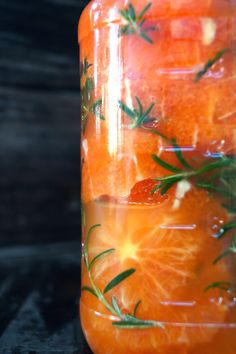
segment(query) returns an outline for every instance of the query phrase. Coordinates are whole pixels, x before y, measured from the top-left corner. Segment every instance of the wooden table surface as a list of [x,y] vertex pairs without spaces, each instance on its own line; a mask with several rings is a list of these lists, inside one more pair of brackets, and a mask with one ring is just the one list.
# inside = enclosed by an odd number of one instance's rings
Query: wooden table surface
[[37,244],[75,240],[79,238],[80,222],[80,210],[79,197],[80,181],[79,160],[80,136],[79,107],[80,103],[79,82],[79,52],[77,44],[77,23],[82,10],[89,1],[71,0],[0,0],[0,165],[1,169],[0,180],[0,246],[12,246],[26,244]]

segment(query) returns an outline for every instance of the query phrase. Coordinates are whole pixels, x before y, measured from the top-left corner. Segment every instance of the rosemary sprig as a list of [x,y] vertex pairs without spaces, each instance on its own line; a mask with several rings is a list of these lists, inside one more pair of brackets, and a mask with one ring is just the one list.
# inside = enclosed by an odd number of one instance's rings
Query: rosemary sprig
[[89,277],[90,285],[86,285],[82,287],[82,291],[85,291],[96,297],[112,315],[116,316],[119,320],[111,322],[113,326],[123,329],[138,329],[155,327],[164,328],[164,326],[161,322],[148,320],[143,320],[136,317],[137,311],[141,303],[141,301],[138,302],[134,308],[133,315],[125,313],[123,313],[120,307],[116,298],[112,295],[110,302],[106,299],[106,294],[116,287],[133,274],[134,274],[136,270],[132,268],[127,270],[123,272],[118,275],[107,284],[103,291],[97,287],[94,281],[92,274],[92,269],[95,263],[102,260],[103,258],[112,253],[116,250],[113,248],[104,251],[98,255],[94,257],[90,262],[89,257],[89,243],[93,233],[98,228],[102,226],[100,224],[96,224],[91,227],[88,232],[84,245],[83,249],[83,253],[84,263]]
[[[218,193],[223,199],[226,198],[227,202],[223,204],[223,207],[227,209],[231,214],[233,210],[233,219],[221,227],[220,231],[214,236],[218,239],[220,239],[226,235],[230,230],[236,230],[236,176],[236,168],[235,157],[227,156],[222,156],[214,160],[210,159],[206,161],[203,165],[198,168],[193,168],[186,160],[183,154],[179,152],[179,148],[175,140],[172,140],[175,154],[183,168],[176,167],[171,165],[155,155],[150,156],[156,163],[170,172],[170,175],[163,177],[156,178],[155,180],[157,184],[152,193],[156,193],[158,191],[164,196],[172,186],[183,180],[189,180],[195,184],[199,188],[204,189],[211,193]],[[236,255],[236,232],[229,248],[221,254],[214,260],[213,264],[216,264],[224,258],[232,254]],[[228,202],[229,197],[233,197],[231,203]]]
[[101,115],[101,108],[103,103],[102,99],[98,99],[97,101],[93,102],[94,90],[95,86],[93,77],[89,76],[88,77],[88,72],[89,68],[93,66],[93,65],[88,62],[87,58],[85,58],[83,62],[79,65],[81,65],[81,78],[83,79],[84,83],[82,87],[81,88],[81,111],[82,123],[83,131],[85,131],[86,126],[89,113],[90,113],[94,114],[96,118],[98,118],[102,120],[106,120],[105,119],[103,115]]
[[[162,194],[166,194],[170,187],[176,183],[182,180],[187,179],[195,179],[196,185],[200,188],[206,189],[211,192],[212,189],[216,192],[218,188],[213,183],[209,183],[207,179],[208,174],[215,170],[218,171],[231,165],[234,169],[232,158],[223,156],[213,161],[211,160],[206,163],[198,169],[191,167],[189,163],[185,159],[183,155],[180,157],[178,152],[175,151],[176,155],[180,163],[186,167],[185,169],[181,169],[177,167],[171,165],[167,163],[163,160],[155,155],[152,155],[152,159],[161,166],[167,170],[171,172],[176,172],[174,174],[154,179],[157,181],[157,185],[153,192],[155,193],[160,190]],[[219,192],[224,192],[224,189],[219,189]]]
[[232,301],[235,302],[236,296],[236,285],[231,283],[230,281],[217,281],[219,282],[214,282],[205,288],[204,291],[206,293],[212,290],[219,290],[220,296],[221,297],[225,294],[230,302]]
[[216,54],[213,58],[208,60],[208,61],[200,71],[198,71],[195,77],[194,82],[199,82],[204,75],[211,69],[213,65],[221,59],[229,50],[229,48],[224,48],[226,49],[221,50],[218,52]]
[[84,85],[81,90],[82,94],[83,102],[88,103],[90,102],[92,97],[92,93],[94,89],[94,82],[93,78],[89,77],[87,77]]
[[128,126],[129,128],[133,129],[144,126],[142,125],[144,124],[154,120],[149,116],[155,105],[153,102],[145,111],[142,104],[140,100],[137,96],[135,96],[135,100],[137,105],[136,108],[129,108],[126,104],[119,100],[118,103],[119,108],[121,108],[124,113],[131,119],[132,123],[132,124]]
[[144,27],[144,25],[145,21],[144,16],[148,10],[149,10],[152,5],[152,3],[148,3],[139,14],[136,14],[136,11],[132,3],[129,3],[127,7],[124,10],[120,9],[119,11],[122,17],[126,20],[127,24],[121,27],[119,31],[119,36],[126,35],[130,35],[137,34],[148,43],[153,44],[153,40],[149,37],[147,33],[152,31],[156,31],[158,29],[154,26]]
[[83,75],[87,75],[88,71],[88,69],[93,65],[89,63],[86,57],[83,62],[80,63],[80,75],[83,76]]
[[134,273],[135,273],[136,270],[134,269],[130,269],[121,273],[109,282],[105,288],[103,292],[105,294],[111,290],[123,281]]
[[133,316],[136,317],[137,312],[140,305],[141,305],[142,301],[140,301],[142,300],[138,301],[134,309]]
[[98,100],[92,104],[89,110],[97,117],[102,120],[105,120],[105,118],[102,114],[101,116],[101,107],[103,102],[102,99],[100,99]]
[[230,247],[215,259],[213,263],[214,265],[221,261],[221,260],[227,256],[232,255],[236,256],[236,234],[235,234],[231,242],[231,243]]

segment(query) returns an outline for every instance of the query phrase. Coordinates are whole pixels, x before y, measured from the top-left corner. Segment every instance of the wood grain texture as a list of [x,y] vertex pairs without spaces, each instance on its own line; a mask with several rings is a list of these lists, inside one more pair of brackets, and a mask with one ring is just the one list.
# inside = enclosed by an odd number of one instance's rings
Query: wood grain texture
[[34,244],[49,242],[79,239],[80,219],[79,196],[80,183],[79,162],[80,134],[79,111],[79,75],[77,35],[77,23],[82,10],[89,1],[73,0],[0,0],[0,165],[1,169],[0,180],[0,245]]

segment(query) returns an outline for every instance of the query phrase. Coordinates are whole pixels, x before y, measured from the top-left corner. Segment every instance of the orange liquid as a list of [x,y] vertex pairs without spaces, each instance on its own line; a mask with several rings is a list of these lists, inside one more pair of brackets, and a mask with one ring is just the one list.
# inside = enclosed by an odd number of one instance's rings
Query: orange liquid
[[[235,316],[232,310],[233,302],[225,295],[221,298],[218,291],[204,293],[204,288],[212,282],[221,279],[232,280],[232,276],[225,261],[214,267],[211,262],[223,249],[223,243],[216,243],[210,231],[210,225],[203,221],[203,215],[210,209],[220,218],[226,217],[224,212],[215,201],[208,198],[205,192],[194,190],[186,197],[178,212],[172,211],[171,204],[173,200],[166,200],[162,203],[154,206],[130,205],[123,205],[106,202],[92,202],[87,204],[85,208],[87,217],[86,223],[90,226],[101,222],[101,227],[95,231],[90,241],[89,252],[90,259],[108,249],[114,248],[115,252],[98,262],[94,267],[92,272],[95,283],[100,289],[104,289],[107,283],[123,270],[133,268],[137,271],[128,279],[111,291],[106,297],[110,303],[113,295],[118,300],[120,308],[126,313],[132,313],[136,303],[142,301],[138,311],[139,318],[164,322],[164,329],[157,328],[141,329],[117,329],[111,324],[115,317],[92,294],[82,293],[81,304],[81,316],[83,329],[94,353],[121,353],[171,353],[173,349],[179,353],[198,353],[197,348],[204,350],[208,353],[222,353],[223,348],[229,347],[228,353],[235,353],[236,349],[234,339],[235,329],[226,330],[227,326],[234,324]],[[83,286],[89,285],[89,279],[84,268],[83,273]],[[197,204],[200,208],[193,215],[192,210]],[[227,336],[222,334],[227,332]]]
[[[235,284],[235,255],[231,254],[214,263],[217,258],[230,247],[235,231],[234,227],[221,238],[217,238],[223,226],[235,219],[224,205],[235,199],[234,189],[228,196],[199,187],[195,179],[188,177],[178,180],[164,193],[152,193],[157,184],[157,178],[170,176],[178,172],[169,170],[166,165],[174,166],[177,170],[185,170],[173,147],[173,138],[177,141],[183,156],[194,169],[199,169],[220,156],[235,156],[236,97],[233,93],[236,88],[236,60],[234,52],[236,4],[232,1],[222,0],[170,0],[154,1],[145,16],[147,26],[157,26],[158,30],[147,32],[152,44],[145,40],[136,33],[119,37],[119,30],[127,23],[121,17],[118,9],[127,9],[127,2],[106,0],[91,3],[85,12],[80,23],[81,61],[90,63],[82,75],[81,86],[86,88],[86,80],[94,80],[91,89],[83,94],[82,177],[82,190],[84,225],[83,234],[82,290],[80,305],[81,320],[84,333],[93,353],[99,354],[236,354],[236,290],[226,284]],[[153,104],[148,123],[132,128],[132,113],[125,111],[118,103],[123,102],[130,110],[138,110],[137,97],[142,104],[143,112]],[[132,316],[141,321],[150,321],[156,325],[145,328],[122,328],[116,325]],[[195,82],[195,76],[220,50],[230,48],[215,64],[208,68],[199,82]],[[107,285],[126,270],[133,270],[128,276],[105,292]],[[148,1],[131,1],[137,14],[147,5]],[[152,156],[158,156],[165,165],[155,162]],[[226,289],[208,285],[221,283]],[[204,176],[209,179],[217,170]],[[114,298],[119,311],[114,310]],[[100,102],[95,110],[93,104]]]

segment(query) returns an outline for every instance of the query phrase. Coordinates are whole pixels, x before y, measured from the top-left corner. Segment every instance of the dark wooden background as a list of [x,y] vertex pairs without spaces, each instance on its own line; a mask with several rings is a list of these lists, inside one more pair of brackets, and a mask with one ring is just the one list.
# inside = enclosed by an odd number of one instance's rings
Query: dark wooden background
[[79,75],[77,37],[77,23],[82,10],[89,1],[75,0],[0,0],[0,246],[61,242],[79,239],[80,229],[80,211],[79,196],[80,192],[79,151],[80,146],[79,137],[80,132],[79,113]]

